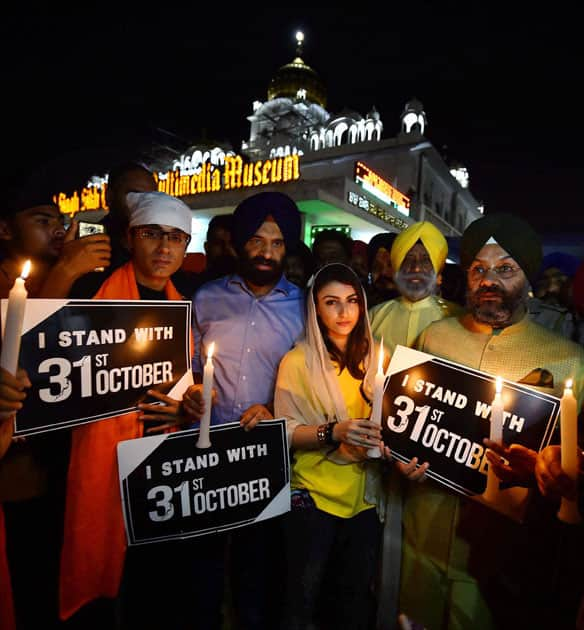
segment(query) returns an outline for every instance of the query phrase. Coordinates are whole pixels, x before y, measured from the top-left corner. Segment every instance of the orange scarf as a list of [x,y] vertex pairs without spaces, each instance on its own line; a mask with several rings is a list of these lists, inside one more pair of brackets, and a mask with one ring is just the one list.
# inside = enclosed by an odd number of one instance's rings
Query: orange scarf
[[4,520],[4,513],[0,504],[0,627],[4,630],[15,630],[16,626],[14,613],[11,583],[8,562],[6,554],[6,544]]
[[[126,549],[126,539],[119,484],[116,447],[118,442],[141,437],[143,428],[136,412],[76,427],[72,433],[72,444],[68,475],[63,548],[61,558],[60,593],[60,615],[63,620],[67,619],[88,602],[100,597],[115,598],[118,594],[123,571]],[[111,274],[96,294],[93,299],[140,299],[132,263],[128,263]],[[170,300],[184,300],[169,279],[165,287],[166,296]]]

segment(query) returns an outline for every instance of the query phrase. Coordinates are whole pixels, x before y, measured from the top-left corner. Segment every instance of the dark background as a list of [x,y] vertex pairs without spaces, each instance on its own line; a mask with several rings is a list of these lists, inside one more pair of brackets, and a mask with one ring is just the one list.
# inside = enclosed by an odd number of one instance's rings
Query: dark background
[[116,9],[99,6],[93,13],[4,15],[0,28],[3,69],[3,127],[4,177],[42,169],[55,183],[55,190],[78,190],[92,174],[104,175],[111,165],[147,143],[187,147],[201,140],[229,141],[237,152],[248,133],[253,100],[266,100],[267,87],[276,70],[295,56],[295,30],[305,31],[304,60],[318,72],[328,88],[327,111],[334,113],[348,107],[364,115],[375,105],[384,124],[383,138],[394,137],[399,130],[399,117],[406,102],[414,96],[423,102],[428,121],[426,137],[451,160],[458,160],[469,169],[471,192],[484,203],[486,212],[509,211],[521,214],[543,232],[584,231],[580,185],[583,176],[581,90],[582,34],[577,29],[579,19],[567,4],[555,3],[542,12],[532,4],[512,16],[510,5],[493,3],[474,9],[462,3],[414,3],[402,9],[392,4],[283,9],[246,4],[234,11],[222,3],[184,10],[179,5],[141,6],[133,16],[118,14]]

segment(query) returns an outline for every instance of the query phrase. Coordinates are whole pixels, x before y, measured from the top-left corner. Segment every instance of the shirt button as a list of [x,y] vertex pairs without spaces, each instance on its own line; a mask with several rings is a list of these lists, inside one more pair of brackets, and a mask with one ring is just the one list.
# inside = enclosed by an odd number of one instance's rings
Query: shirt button
[[253,320],[251,323],[251,326],[255,326],[255,322]]
[[251,350],[250,348],[247,348],[247,351],[248,353],[252,351]]
[[489,350],[493,350],[495,349],[495,345],[494,344],[490,344],[488,347]]
[[244,381],[246,380],[246,376],[244,374],[242,377],[243,382]]
[[243,406],[241,404],[237,404],[237,407],[240,408]]

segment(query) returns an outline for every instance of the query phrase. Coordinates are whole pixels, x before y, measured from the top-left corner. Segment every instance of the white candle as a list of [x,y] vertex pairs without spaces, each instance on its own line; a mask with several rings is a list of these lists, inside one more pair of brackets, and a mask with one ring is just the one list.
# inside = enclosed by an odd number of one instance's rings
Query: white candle
[[502,444],[503,440],[503,413],[504,411],[501,393],[502,389],[502,379],[498,375],[496,378],[496,389],[494,398],[491,405],[490,420],[490,440],[499,443],[497,444]]
[[[572,390],[572,380],[568,379],[565,384],[564,392],[560,402],[561,457],[561,466],[563,471],[572,479],[576,482],[578,478],[578,451],[577,420],[577,403]],[[558,518],[563,521],[569,523],[579,523],[581,519],[578,509],[577,502],[563,498],[561,504],[558,514]]]
[[204,369],[203,376],[203,392],[204,412],[200,421],[199,436],[196,447],[200,448],[209,448],[211,445],[209,434],[211,410],[211,400],[214,370],[212,359],[215,343],[210,344]]
[[[502,388],[502,377],[496,376],[495,395],[491,404],[490,419],[490,440],[499,444],[503,444],[503,418],[504,408],[501,394]],[[489,464],[487,474],[487,482],[485,491],[483,496],[485,500],[492,502],[496,501],[499,490],[499,480]]]
[[6,314],[5,323],[3,327],[3,336],[2,347],[0,357],[0,366],[5,369],[13,375],[17,372],[22,330],[25,309],[27,296],[27,291],[25,287],[25,280],[29,273],[31,264],[28,259],[24,265],[20,277],[16,278],[13,286],[9,293]]
[[[382,338],[379,345],[379,353],[378,368],[375,376],[374,385],[372,408],[370,420],[380,425],[381,425],[382,404],[383,400],[385,375],[383,369],[383,360],[384,356],[383,349],[383,338]],[[377,458],[381,456],[381,452],[379,447],[372,447],[368,449],[367,453],[370,458]]]

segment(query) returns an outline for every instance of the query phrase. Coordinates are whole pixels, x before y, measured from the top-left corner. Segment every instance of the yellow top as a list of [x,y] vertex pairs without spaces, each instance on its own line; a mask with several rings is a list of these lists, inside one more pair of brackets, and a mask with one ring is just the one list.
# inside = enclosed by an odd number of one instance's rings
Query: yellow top
[[[333,448],[327,445],[324,449],[312,450],[297,450],[293,453],[292,476],[292,489],[307,489],[319,510],[347,519],[374,506],[364,500],[366,477],[365,465],[361,463],[341,465],[327,459],[327,453]],[[286,354],[280,366],[278,376],[278,384],[284,383],[290,394],[302,401],[312,399],[311,389],[312,385],[308,377],[303,349],[297,346]],[[365,418],[370,416],[370,408],[359,392],[360,381],[352,377],[348,370],[344,369],[337,377],[349,417],[356,418]],[[299,418],[290,418],[294,420],[306,424]],[[323,415],[322,422],[327,420]]]

